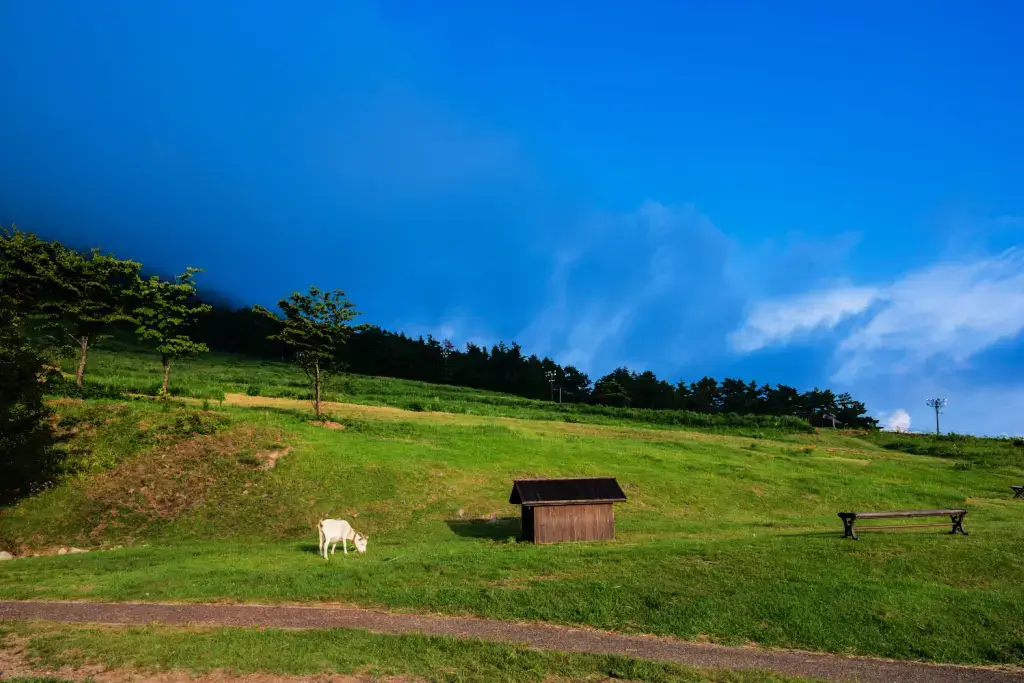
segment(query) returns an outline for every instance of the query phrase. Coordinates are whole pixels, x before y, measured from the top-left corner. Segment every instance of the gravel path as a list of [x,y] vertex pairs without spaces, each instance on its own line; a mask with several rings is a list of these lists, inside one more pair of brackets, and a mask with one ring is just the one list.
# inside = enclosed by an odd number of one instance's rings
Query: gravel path
[[241,627],[253,626],[302,629],[353,628],[392,634],[416,633],[522,644],[540,649],[623,655],[638,658],[669,661],[702,668],[740,669],[764,669],[788,675],[810,676],[836,682],[881,683],[1024,683],[1024,670],[954,666],[804,652],[701,644],[651,636],[619,634],[544,624],[526,624],[471,618],[402,614],[354,608],[245,605],[0,601],[0,620],[40,620],[68,623],[143,625],[155,622],[173,625],[195,624]]

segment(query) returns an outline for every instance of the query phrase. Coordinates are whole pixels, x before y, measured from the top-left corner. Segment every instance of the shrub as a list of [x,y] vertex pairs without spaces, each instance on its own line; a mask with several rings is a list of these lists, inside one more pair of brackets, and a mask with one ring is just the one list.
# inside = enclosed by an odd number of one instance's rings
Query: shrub
[[48,422],[49,412],[43,400],[45,369],[42,359],[29,345],[15,316],[8,310],[0,314],[0,506],[50,485],[56,476],[58,467],[57,456],[51,444],[51,430]]
[[249,385],[246,390],[246,395],[255,397],[261,395],[261,387],[257,385]]
[[229,420],[225,416],[195,411],[191,411],[175,418],[173,426],[172,433],[180,437],[187,437],[193,435],[212,435],[219,429],[228,424]]
[[65,378],[61,375],[56,374],[48,377],[43,386],[46,395],[64,398],[124,400],[128,399],[126,393],[115,387],[86,381],[81,388],[72,381]]

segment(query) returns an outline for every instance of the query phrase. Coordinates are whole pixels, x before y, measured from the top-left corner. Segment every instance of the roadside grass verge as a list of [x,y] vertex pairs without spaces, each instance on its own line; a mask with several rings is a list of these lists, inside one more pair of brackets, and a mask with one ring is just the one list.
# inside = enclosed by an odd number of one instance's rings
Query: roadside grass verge
[[785,677],[762,672],[734,672],[696,669],[679,665],[617,656],[555,652],[481,641],[416,635],[390,635],[343,629],[301,632],[273,629],[205,628],[184,629],[167,627],[119,628],[59,627],[37,624],[9,627],[5,640],[22,640],[29,656],[38,667],[50,670],[91,665],[133,670],[150,674],[182,670],[201,675],[222,672],[240,676],[259,673],[284,675],[351,674],[379,677],[410,676],[434,681],[543,682],[557,680],[582,682],[616,680],[674,683],[815,683],[814,679]]

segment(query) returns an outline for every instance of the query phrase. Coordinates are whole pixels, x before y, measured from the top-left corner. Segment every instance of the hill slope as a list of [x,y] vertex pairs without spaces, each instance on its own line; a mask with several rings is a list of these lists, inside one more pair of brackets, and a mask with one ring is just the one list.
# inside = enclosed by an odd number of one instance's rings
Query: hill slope
[[[94,549],[128,543],[126,550],[19,560],[0,564],[0,598],[68,598],[136,600],[338,601],[514,619],[536,619],[716,640],[951,661],[1024,663],[1024,577],[1022,507],[1008,499],[1008,484],[1024,479],[1019,460],[977,464],[881,449],[860,438],[839,433],[787,436],[785,441],[676,430],[407,411],[337,403],[330,408],[343,430],[313,425],[299,404],[248,398],[262,405],[199,411],[179,405],[165,412],[152,402],[63,402],[59,409],[77,431],[67,438],[83,473],[76,479],[1,513],[0,542],[19,552],[51,552],[62,544]],[[542,547],[515,543],[519,511],[506,502],[513,477],[616,475],[630,499],[616,509],[616,541]],[[841,541],[838,510],[937,507],[966,504],[968,537],[950,537],[944,528],[864,535],[862,542]],[[371,537],[368,553],[317,559],[315,521],[325,515],[343,516]]]
[[[805,421],[789,416],[710,414],[685,411],[638,409],[534,400],[511,395],[470,388],[364,375],[338,374],[329,379],[324,390],[325,399],[370,405],[384,405],[416,411],[433,411],[595,423],[633,423],[668,426],[683,426],[760,436],[813,431]],[[312,395],[307,380],[301,370],[289,363],[265,361],[223,353],[212,353],[177,364],[173,370],[170,391],[171,395],[219,401],[231,393],[277,398],[306,399]],[[162,373],[159,354],[133,345],[109,341],[90,352],[88,383],[132,394],[158,395]],[[75,369],[74,362],[67,360],[63,370],[70,375]]]

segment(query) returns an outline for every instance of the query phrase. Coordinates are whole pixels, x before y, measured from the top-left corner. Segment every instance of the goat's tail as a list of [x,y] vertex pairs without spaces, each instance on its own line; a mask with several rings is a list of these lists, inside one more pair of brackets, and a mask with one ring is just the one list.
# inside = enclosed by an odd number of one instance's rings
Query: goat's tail
[[320,520],[318,523],[318,528],[320,543],[321,548],[324,542],[324,537],[325,537],[322,525],[324,520]]

